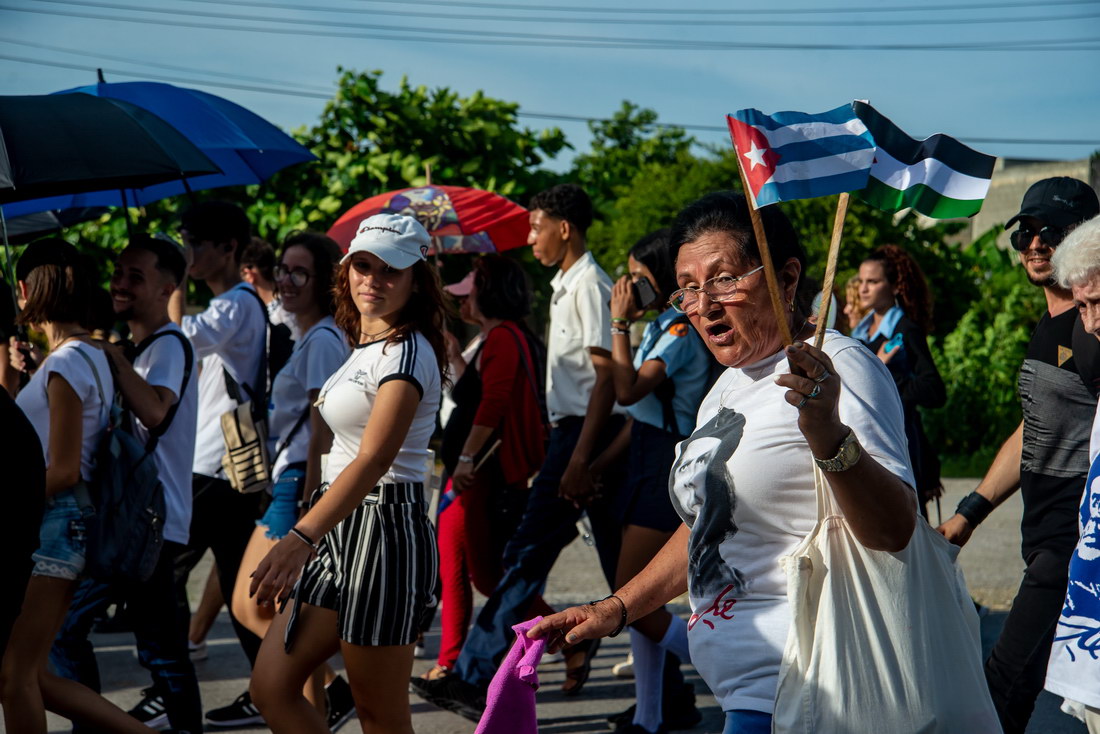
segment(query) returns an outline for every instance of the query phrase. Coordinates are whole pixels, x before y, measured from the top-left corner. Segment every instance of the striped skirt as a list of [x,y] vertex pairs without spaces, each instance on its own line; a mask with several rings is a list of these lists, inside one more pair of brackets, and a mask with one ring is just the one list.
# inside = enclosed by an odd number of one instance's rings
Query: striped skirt
[[[378,646],[411,644],[429,619],[437,603],[435,592],[438,574],[438,554],[435,532],[427,517],[422,483],[417,483],[382,484],[370,492],[356,510],[322,538],[318,555],[308,563],[294,593],[295,606],[287,627],[285,643],[289,652],[299,605],[305,603],[337,611],[339,639],[352,644]],[[314,502],[328,489],[324,483],[314,494]]]

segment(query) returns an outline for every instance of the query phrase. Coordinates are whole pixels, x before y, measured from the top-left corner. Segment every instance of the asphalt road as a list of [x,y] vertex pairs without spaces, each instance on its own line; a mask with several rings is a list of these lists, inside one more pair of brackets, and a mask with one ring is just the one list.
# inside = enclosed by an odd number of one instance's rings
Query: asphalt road
[[[609,668],[625,656],[629,645],[626,636],[605,641],[583,695],[567,699],[559,692],[565,668],[559,656],[545,659],[539,670],[542,687],[538,693],[540,729],[544,734],[565,734],[575,732],[607,732],[606,716],[622,710],[633,702],[633,682],[614,678]],[[990,517],[959,556],[973,596],[988,608],[982,619],[983,642],[987,650],[997,636],[1020,579],[1023,566],[1019,551],[1020,500],[1013,498]],[[224,612],[209,637],[209,659],[195,664],[206,708],[228,704],[247,687],[248,668]],[[595,551],[578,540],[563,552],[549,580],[546,597],[554,605],[567,605],[608,594],[598,568]],[[132,640],[127,634],[95,635],[105,694],[118,705],[128,709],[140,699],[140,690],[149,680],[133,656]],[[415,732],[426,734],[472,734],[476,726],[451,713],[439,711],[414,697],[412,707]],[[1059,711],[1060,700],[1044,692],[1028,730],[1028,734],[1085,734],[1085,726]],[[685,675],[695,685],[704,721],[694,732],[721,732],[723,715],[695,672],[685,665]],[[942,505],[946,516],[962,496],[975,487],[977,480],[950,480]],[[49,732],[68,732],[67,722],[51,714]],[[197,571],[191,583],[195,594],[205,577],[205,562]],[[426,642],[433,655],[438,645],[438,622]],[[428,669],[433,660],[416,661],[415,674]],[[354,720],[343,727],[344,732],[358,731]],[[268,729],[260,727],[237,731],[264,732]],[[333,664],[341,668],[338,657]]]

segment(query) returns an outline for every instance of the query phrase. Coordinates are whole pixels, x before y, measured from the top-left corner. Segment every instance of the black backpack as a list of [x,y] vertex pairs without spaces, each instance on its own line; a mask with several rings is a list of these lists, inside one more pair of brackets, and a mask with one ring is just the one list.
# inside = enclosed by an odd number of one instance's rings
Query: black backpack
[[95,579],[110,583],[147,581],[156,567],[164,540],[163,531],[166,515],[164,489],[153,455],[159,439],[170,427],[190,380],[193,352],[190,342],[179,332],[169,331],[152,335],[138,346],[138,355],[157,338],[171,334],[180,340],[185,354],[185,370],[178,399],[158,426],[149,432],[148,442],[144,444],[125,428],[123,415],[117,401],[106,402],[99,374],[90,358],[77,346],[77,351],[88,364],[95,378],[101,401],[110,413],[109,425],[97,449],[93,478],[87,485],[79,484],[76,492],[78,503],[93,508],[94,514],[87,520],[86,573]]

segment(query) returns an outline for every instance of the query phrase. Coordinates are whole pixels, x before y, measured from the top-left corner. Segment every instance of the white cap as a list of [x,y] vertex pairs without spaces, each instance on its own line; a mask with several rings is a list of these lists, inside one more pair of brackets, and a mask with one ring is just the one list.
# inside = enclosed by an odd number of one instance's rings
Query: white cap
[[376,214],[362,221],[359,226],[346,255],[341,259],[341,263],[346,262],[355,252],[368,252],[377,256],[392,268],[402,270],[411,267],[417,260],[425,260],[431,244],[430,238],[424,227],[413,217],[395,214]]

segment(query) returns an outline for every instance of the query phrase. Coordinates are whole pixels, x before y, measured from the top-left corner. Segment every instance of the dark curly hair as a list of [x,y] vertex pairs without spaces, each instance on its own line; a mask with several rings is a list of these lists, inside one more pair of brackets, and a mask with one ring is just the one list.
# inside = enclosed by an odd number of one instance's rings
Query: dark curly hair
[[531,198],[528,209],[533,210],[541,210],[550,216],[567,221],[577,229],[582,235],[587,232],[593,220],[593,209],[591,200],[586,192],[578,185],[566,183],[554,186],[535,195]]
[[473,268],[477,307],[484,317],[518,321],[529,315],[531,310],[531,290],[526,273],[517,261],[504,256],[492,254],[475,259]]
[[194,242],[210,241],[216,244],[224,244],[235,240],[236,246],[234,253],[236,263],[240,264],[243,251],[251,242],[251,224],[243,209],[238,205],[224,201],[211,200],[197,204],[181,214],[180,228],[187,231]]
[[[386,341],[390,344],[396,344],[410,337],[413,331],[419,331],[427,340],[434,351],[441,378],[441,384],[446,384],[446,351],[443,333],[446,320],[452,313],[452,308],[445,297],[437,270],[428,261],[419,260],[411,267],[413,292],[402,310],[397,324]],[[361,315],[351,295],[349,274],[350,260],[338,266],[333,290],[335,305],[334,321],[344,331],[350,347],[358,346],[361,330]]]
[[880,247],[873,251],[863,262],[880,262],[887,281],[895,291],[898,303],[907,317],[915,323],[927,336],[932,330],[932,300],[925,277],[917,262],[903,249],[897,245],[889,244]]
[[[758,264],[763,263],[752,225],[748,201],[742,193],[727,190],[709,193],[686,207],[678,214],[671,228],[669,252],[674,264],[680,247],[710,232],[723,232],[733,238],[740,259],[747,263]],[[788,219],[778,207],[773,205],[759,210],[773,264],[778,270],[789,258],[795,258],[801,266],[794,302],[800,316],[807,316],[811,311],[812,300],[816,293],[816,285],[808,277],[806,268],[807,258],[796,232]]]
[[324,314],[334,314],[334,295],[333,286],[339,262],[342,257],[342,253],[338,244],[326,235],[308,230],[291,233],[284,241],[281,250],[281,256],[291,247],[298,246],[305,248],[313,256],[314,282],[314,296]]

